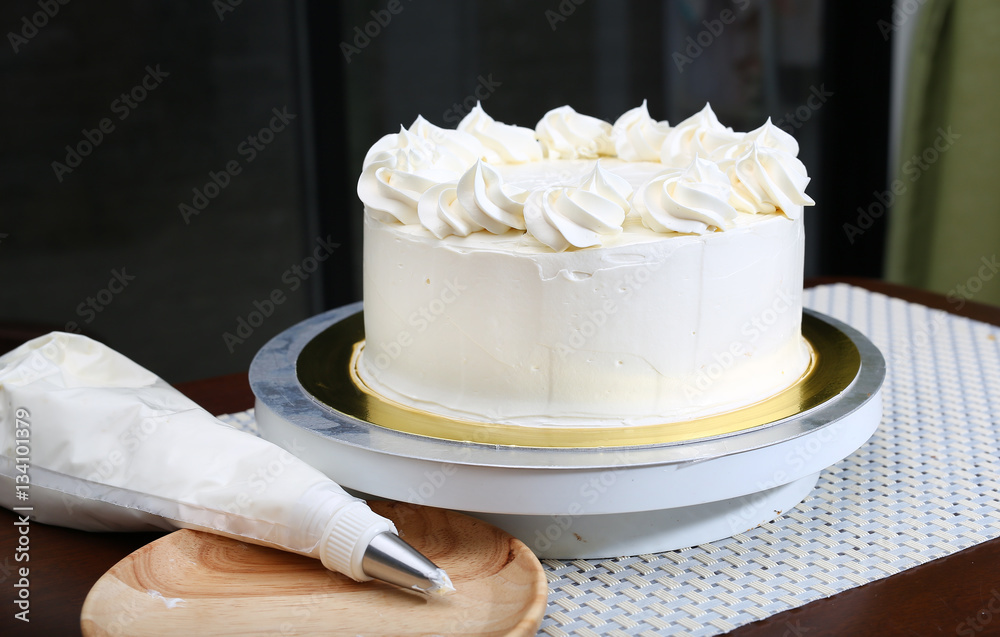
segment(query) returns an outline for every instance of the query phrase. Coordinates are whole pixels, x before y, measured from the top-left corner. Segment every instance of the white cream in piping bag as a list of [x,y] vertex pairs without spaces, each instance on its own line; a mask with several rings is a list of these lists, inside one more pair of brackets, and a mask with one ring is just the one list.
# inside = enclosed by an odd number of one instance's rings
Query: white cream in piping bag
[[[29,507],[28,516],[40,522],[91,531],[124,531],[185,528],[196,529],[318,558],[325,566],[359,581],[372,579],[362,570],[362,558],[370,540],[381,532],[397,532],[392,522],[374,513],[362,500],[352,497],[323,474],[275,444],[227,426],[153,374],[117,352],[83,336],[56,332],[33,340],[0,357],[0,504],[8,508]],[[27,484],[27,500],[17,499],[17,484]],[[292,439],[286,445],[306,444]]]

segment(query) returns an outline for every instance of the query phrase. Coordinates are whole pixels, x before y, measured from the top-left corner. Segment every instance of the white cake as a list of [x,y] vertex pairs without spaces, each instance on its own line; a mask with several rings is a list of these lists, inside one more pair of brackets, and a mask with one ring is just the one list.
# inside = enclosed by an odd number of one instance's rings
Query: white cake
[[563,107],[547,113],[534,130],[494,122],[477,106],[454,131],[437,128],[420,118],[409,128],[380,139],[367,155],[358,190],[365,207],[364,284],[365,347],[357,364],[358,375],[371,391],[409,407],[468,420],[540,426],[617,426],[686,420],[735,409],[769,397],[799,380],[810,360],[800,329],[803,253],[802,207],[813,203],[803,192],[808,180],[793,138],[768,123],[750,133],[736,133],[720,124],[708,107],[675,127],[650,119],[644,104],[610,124]]

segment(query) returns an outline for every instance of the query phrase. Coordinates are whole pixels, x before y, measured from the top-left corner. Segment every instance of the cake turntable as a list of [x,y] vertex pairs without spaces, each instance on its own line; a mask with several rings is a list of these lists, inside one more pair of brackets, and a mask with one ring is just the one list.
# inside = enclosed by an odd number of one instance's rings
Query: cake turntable
[[821,471],[850,455],[868,440],[880,423],[885,361],[876,347],[858,331],[825,315],[804,309],[803,335],[814,353],[811,367],[796,384],[773,397],[738,410],[695,421],[615,428],[531,428],[489,423],[471,423],[407,409],[361,389],[352,377],[352,358],[364,333],[360,302],[317,315],[279,334],[259,351],[250,366],[250,383],[256,397],[255,416],[262,436],[292,452],[346,488],[359,494],[461,511],[490,522],[517,537],[542,558],[596,558],[653,553],[693,546],[737,534],[772,520],[803,500],[814,487]]

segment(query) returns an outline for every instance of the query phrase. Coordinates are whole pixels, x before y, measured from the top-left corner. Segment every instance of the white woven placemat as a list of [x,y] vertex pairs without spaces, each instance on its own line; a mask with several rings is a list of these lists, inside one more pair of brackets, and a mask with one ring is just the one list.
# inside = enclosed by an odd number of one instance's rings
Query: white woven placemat
[[[855,454],[821,473],[818,485],[808,499],[776,520],[731,538],[683,550],[607,560],[543,561],[549,583],[549,608],[540,635],[713,635],[887,576],[1000,535],[1000,344],[1000,328],[839,283],[810,289],[805,292],[805,305],[849,324],[871,338],[887,360],[883,421],[872,439]],[[251,412],[225,417],[244,429],[256,431]]]

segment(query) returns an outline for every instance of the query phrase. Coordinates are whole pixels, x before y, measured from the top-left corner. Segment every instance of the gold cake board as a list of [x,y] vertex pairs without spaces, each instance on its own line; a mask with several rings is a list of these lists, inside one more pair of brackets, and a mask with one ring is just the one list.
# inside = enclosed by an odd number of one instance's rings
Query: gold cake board
[[620,447],[681,442],[737,432],[767,424],[811,410],[843,392],[856,377],[861,365],[860,353],[850,338],[832,325],[808,314],[803,317],[802,332],[811,354],[807,370],[791,386],[769,398],[735,410],[703,418],[635,426],[596,427],[548,426],[524,426],[454,418],[416,409],[396,402],[368,387],[356,372],[364,341],[363,316],[360,312],[330,326],[310,340],[298,357],[296,372],[301,386],[319,402],[338,412],[396,431],[441,439],[507,446],[576,448],[587,447]]

